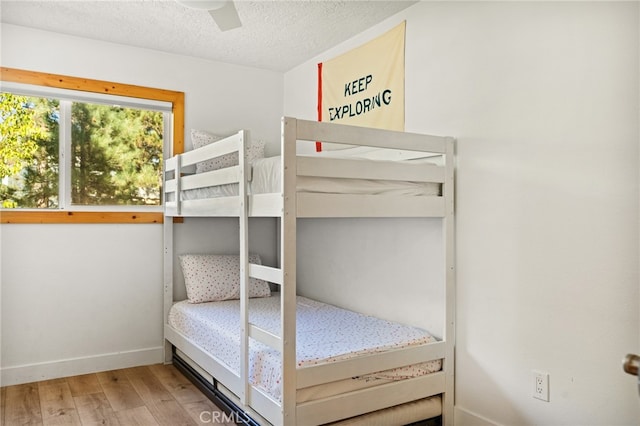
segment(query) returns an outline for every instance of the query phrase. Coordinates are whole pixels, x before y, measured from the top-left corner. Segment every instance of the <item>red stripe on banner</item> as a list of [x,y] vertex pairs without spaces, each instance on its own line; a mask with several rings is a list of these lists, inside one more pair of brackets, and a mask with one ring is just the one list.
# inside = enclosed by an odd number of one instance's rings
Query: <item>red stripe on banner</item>
[[[318,121],[321,122],[322,120],[322,67],[323,63],[318,63],[318,103],[317,107],[318,117]],[[322,152],[322,144],[320,141],[316,141],[316,152]]]

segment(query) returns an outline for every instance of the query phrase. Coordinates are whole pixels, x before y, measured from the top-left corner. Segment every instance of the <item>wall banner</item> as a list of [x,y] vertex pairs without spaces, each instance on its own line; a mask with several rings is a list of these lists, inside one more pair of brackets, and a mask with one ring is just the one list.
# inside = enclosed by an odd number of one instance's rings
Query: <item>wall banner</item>
[[[405,116],[404,112],[405,40],[406,21],[375,39],[338,57],[318,64],[318,121],[330,122],[403,131]],[[316,143],[317,152],[323,149],[339,149],[347,146]]]

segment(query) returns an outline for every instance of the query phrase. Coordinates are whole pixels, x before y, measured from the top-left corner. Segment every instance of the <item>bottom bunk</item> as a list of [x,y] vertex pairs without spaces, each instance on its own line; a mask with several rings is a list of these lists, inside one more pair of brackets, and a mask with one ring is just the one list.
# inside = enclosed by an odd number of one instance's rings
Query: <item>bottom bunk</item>
[[[441,395],[445,389],[443,368],[444,342],[440,342],[423,330],[357,313],[299,296],[296,305],[296,355],[297,361],[296,424],[325,424],[340,420],[346,424],[372,424],[373,418],[377,424],[405,424],[440,416],[442,412]],[[164,334],[177,351],[176,364],[194,364],[203,385],[220,397],[231,407],[236,406],[247,419],[258,417],[257,423],[279,423],[278,413],[282,395],[281,354],[276,350],[253,339],[249,343],[248,377],[249,407],[243,407],[236,398],[246,385],[240,383],[240,300],[221,301],[195,304],[184,301],[175,303],[170,310]],[[275,335],[280,334],[280,294],[274,293],[268,297],[249,299],[250,322]],[[303,373],[319,368],[330,368],[339,364],[353,366],[356,373],[336,380],[310,380],[306,386]],[[375,369],[379,365],[393,365],[393,368]],[[369,371],[363,375],[356,371]]]

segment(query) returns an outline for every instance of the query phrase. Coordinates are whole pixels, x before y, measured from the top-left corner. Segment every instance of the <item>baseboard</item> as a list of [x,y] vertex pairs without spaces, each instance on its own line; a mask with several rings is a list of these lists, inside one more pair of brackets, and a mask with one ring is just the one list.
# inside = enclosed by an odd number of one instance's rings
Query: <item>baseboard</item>
[[65,377],[139,366],[162,363],[164,359],[164,347],[157,347],[129,351],[96,355],[92,356],[60,360],[15,366],[3,367],[0,371],[0,386],[7,386]]
[[501,426],[501,425],[490,420],[477,414],[465,409],[455,405],[454,410],[454,422],[456,426]]

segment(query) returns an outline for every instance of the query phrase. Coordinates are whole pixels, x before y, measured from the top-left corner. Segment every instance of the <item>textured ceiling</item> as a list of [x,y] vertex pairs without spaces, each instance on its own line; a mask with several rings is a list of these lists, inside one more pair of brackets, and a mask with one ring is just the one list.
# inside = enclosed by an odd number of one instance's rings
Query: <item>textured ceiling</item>
[[220,31],[207,11],[186,8],[172,0],[62,1],[0,0],[0,22],[7,23],[71,35],[242,65],[279,71],[286,71],[365,30],[411,5],[417,1],[343,0],[297,0],[293,1],[273,0],[252,1],[236,0],[235,5],[243,27],[224,32]]

